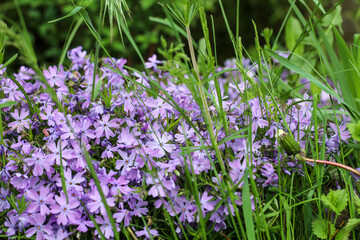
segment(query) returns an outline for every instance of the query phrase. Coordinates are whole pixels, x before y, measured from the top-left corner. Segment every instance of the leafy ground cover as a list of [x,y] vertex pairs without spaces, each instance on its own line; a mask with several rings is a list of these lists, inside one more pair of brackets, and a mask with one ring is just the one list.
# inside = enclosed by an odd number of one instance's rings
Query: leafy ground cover
[[[271,44],[272,30],[266,29],[261,33],[267,43],[261,48],[255,23],[256,56],[250,56],[242,47],[240,38],[235,39],[229,28],[229,36],[233,41],[236,58],[227,60],[222,66],[216,63],[216,50],[212,51],[204,8],[201,1],[194,5],[187,1],[184,8],[162,6],[169,19],[157,20],[177,30],[179,41],[176,45],[161,38],[162,46],[156,54],[144,61],[144,69],[139,70],[129,67],[126,59],[112,57],[102,45],[98,34],[88,17],[85,7],[77,6],[67,17],[79,15],[97,41],[95,53],[90,53],[81,46],[62,52],[59,65],[39,67],[28,40],[22,43],[24,57],[28,56],[28,66],[22,66],[16,74],[8,72],[7,67],[15,57],[0,65],[0,154],[1,158],[0,183],[1,237],[15,239],[293,239],[299,238],[312,239],[356,239],[360,212],[360,200],[357,195],[360,172],[354,169],[358,164],[359,116],[356,82],[360,60],[357,48],[349,49],[336,28],[340,26],[337,5],[316,18],[305,21],[294,4],[291,8],[297,17],[288,17],[286,27],[286,45],[292,52],[275,51]],[[205,37],[197,43],[192,39],[190,23],[199,12]],[[138,49],[126,27],[121,29],[139,54]],[[99,57],[100,47],[107,57]],[[312,15],[321,7],[319,2]],[[186,38],[183,45],[180,35]],[[355,36],[354,47],[359,42]]]

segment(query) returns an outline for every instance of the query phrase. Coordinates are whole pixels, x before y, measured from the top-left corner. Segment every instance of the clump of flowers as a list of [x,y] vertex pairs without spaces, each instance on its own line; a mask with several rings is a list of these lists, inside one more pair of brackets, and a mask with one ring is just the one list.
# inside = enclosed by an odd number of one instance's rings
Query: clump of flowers
[[[151,74],[128,71],[125,59],[105,58],[94,82],[94,65],[81,46],[69,51],[68,56],[72,63],[69,68],[52,66],[43,70],[43,75],[63,106],[64,112],[57,106],[50,94],[45,91],[46,86],[31,68],[22,67],[13,77],[21,84],[32,101],[34,110],[30,109],[23,92],[3,70],[0,77],[1,95],[0,104],[10,101],[17,101],[15,105],[3,108],[2,121],[5,129],[0,151],[2,161],[0,197],[0,211],[6,211],[4,235],[12,236],[22,233],[28,238],[36,235],[36,239],[64,239],[73,234],[87,234],[99,239],[101,234],[109,240],[115,237],[110,218],[114,219],[117,230],[126,229],[141,238],[148,239],[152,236],[171,234],[162,225],[169,226],[164,213],[167,212],[176,227],[176,233],[181,237],[184,233],[181,227],[188,225],[196,229],[199,223],[199,216],[209,216],[208,227],[220,232],[229,227],[229,215],[235,215],[234,209],[242,205],[242,188],[244,178],[253,177],[258,185],[264,187],[276,187],[279,177],[276,168],[278,164],[285,173],[300,172],[303,165],[283,160],[287,157],[277,148],[276,130],[288,127],[302,148],[306,148],[306,134],[315,131],[311,123],[312,102],[293,98],[285,103],[288,108],[284,118],[278,117],[277,108],[282,106],[269,98],[244,98],[244,93],[250,86],[235,69],[234,61],[228,60],[223,68],[228,70],[219,79],[223,96],[229,96],[223,102],[228,124],[228,133],[221,127],[214,127],[232,184],[237,185],[235,207],[232,202],[221,198],[220,189],[223,173],[213,174],[215,170],[219,171],[219,165],[199,106],[185,83],[174,84],[173,78],[168,72],[159,69],[162,63],[155,55],[145,64]],[[340,125],[341,137],[336,125],[330,124],[330,128],[324,131],[329,158],[337,151],[341,142],[346,142],[349,136],[344,124]],[[187,171],[191,173],[201,183],[198,196],[185,188]],[[94,168],[106,200],[105,205],[89,169],[87,155]],[[148,91],[151,81],[157,81],[165,92],[171,96],[171,101],[161,90],[156,97]],[[249,76],[256,83],[256,72],[250,65],[249,61],[244,60]],[[212,104],[210,108],[214,126],[219,126],[216,107]],[[251,141],[242,135],[235,134],[250,127]],[[92,101],[93,84],[99,86],[96,99]],[[23,212],[19,207],[20,199],[26,200]],[[244,174],[247,168],[253,169],[252,176]],[[190,122],[178,110],[177,106],[183,109]],[[195,197],[199,198],[201,206],[197,207]],[[135,80],[139,85],[132,84],[127,79]],[[107,205],[110,209],[112,216],[108,216]],[[209,94],[214,84],[210,82]]]

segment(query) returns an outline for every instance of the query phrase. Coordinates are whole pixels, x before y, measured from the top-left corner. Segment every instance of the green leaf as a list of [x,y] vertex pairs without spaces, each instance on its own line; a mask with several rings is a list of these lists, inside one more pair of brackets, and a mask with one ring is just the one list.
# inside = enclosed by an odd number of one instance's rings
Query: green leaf
[[[327,220],[320,218],[315,220],[314,220],[312,224],[313,231],[316,236],[321,239],[327,239],[328,236],[331,236],[335,233],[335,229],[334,224],[332,224],[327,221]],[[330,234],[329,231],[329,224],[330,224]]]
[[349,239],[349,235],[351,231],[355,229],[359,224],[360,226],[360,219],[349,219],[349,220],[345,227],[338,232],[335,238],[335,240],[345,240]]
[[354,203],[356,207],[356,211],[359,215],[360,213],[360,198],[356,195],[358,194],[354,194]]
[[82,9],[84,8],[80,6],[76,6],[71,12],[64,16],[57,19],[52,20],[47,23],[52,23],[68,18],[76,14]]
[[348,124],[347,125],[348,129],[350,132],[352,136],[355,140],[360,141],[360,120],[358,123]]
[[15,105],[18,103],[15,101],[7,101],[7,102],[0,104],[0,109],[3,108]]
[[[286,24],[285,29],[285,33],[286,45],[287,49],[293,49],[296,44],[297,41],[300,37],[302,33],[302,28],[300,23],[299,20],[292,16],[290,16]],[[295,53],[302,54],[304,53],[304,45],[301,44],[296,48]]]
[[341,190],[332,191],[331,189],[327,196],[323,195],[322,195],[321,199],[325,205],[331,209],[333,211],[340,215],[341,211],[343,211],[347,205],[348,200],[348,196],[347,195],[346,190],[343,189]]

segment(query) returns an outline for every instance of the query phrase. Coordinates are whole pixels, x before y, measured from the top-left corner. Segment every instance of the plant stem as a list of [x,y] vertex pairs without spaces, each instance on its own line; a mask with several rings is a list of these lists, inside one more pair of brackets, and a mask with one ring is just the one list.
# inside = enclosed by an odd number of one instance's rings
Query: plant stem
[[297,154],[294,156],[301,160],[307,161],[307,162],[327,164],[327,165],[331,165],[342,168],[357,175],[358,176],[360,176],[360,171],[357,170],[351,167],[340,163],[328,161],[326,160],[316,160],[308,158],[305,157],[300,154]]

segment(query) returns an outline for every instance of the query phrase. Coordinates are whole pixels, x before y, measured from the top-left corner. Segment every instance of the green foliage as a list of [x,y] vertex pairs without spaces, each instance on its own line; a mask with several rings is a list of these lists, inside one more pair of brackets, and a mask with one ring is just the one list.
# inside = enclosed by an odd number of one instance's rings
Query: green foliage
[[349,219],[349,220],[344,228],[340,230],[337,234],[335,238],[335,240],[345,240],[349,239],[349,235],[351,231],[353,231],[356,227],[360,225],[360,219]]
[[355,123],[347,124],[347,126],[351,134],[351,135],[355,140],[360,141],[360,121],[357,123]]
[[312,224],[313,231],[316,236],[321,239],[326,239],[333,235],[335,232],[335,228],[333,223],[329,223],[326,219],[319,218],[319,219],[314,220]]
[[[291,16],[286,24],[285,29],[285,37],[286,45],[287,49],[293,49],[296,43],[297,39],[301,36],[302,32],[302,28],[299,20],[296,18],[292,16]],[[296,49],[294,53],[300,54],[300,55],[304,53],[304,45],[302,44],[300,44]]]
[[346,190],[342,189],[343,190],[335,190],[337,191],[330,190],[330,191],[327,196],[323,195],[322,195],[321,199],[324,205],[331,209],[333,211],[337,214],[340,215],[341,211],[343,211],[347,205],[348,200],[348,196],[347,195]]

